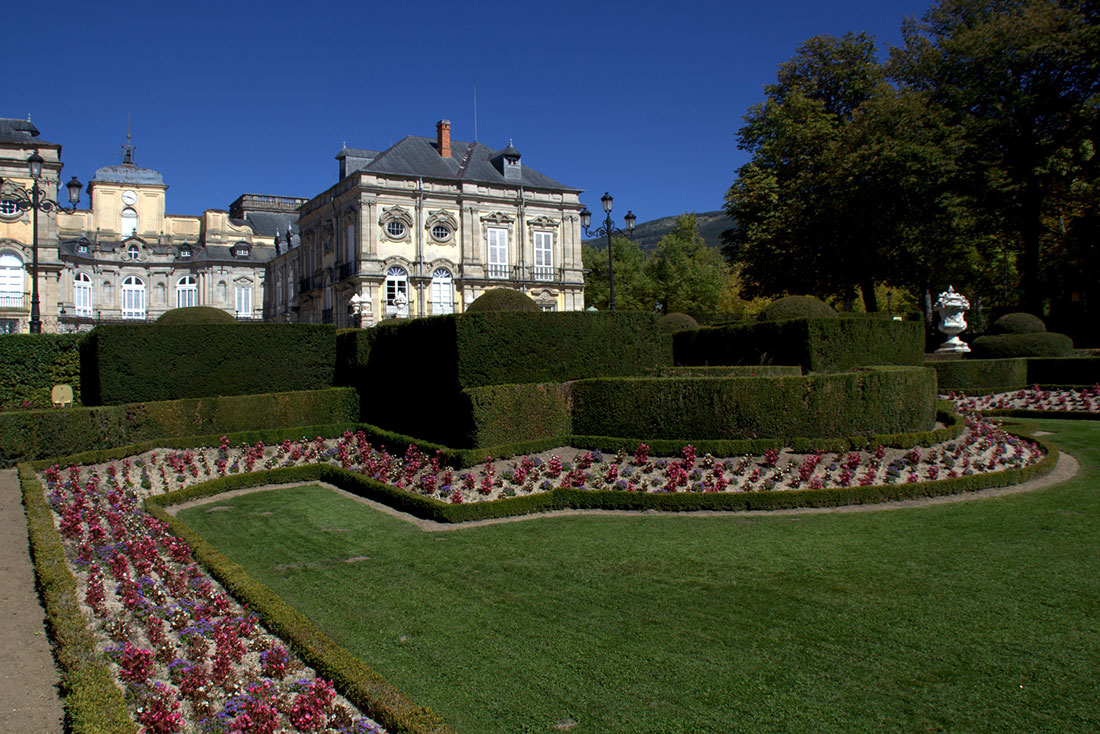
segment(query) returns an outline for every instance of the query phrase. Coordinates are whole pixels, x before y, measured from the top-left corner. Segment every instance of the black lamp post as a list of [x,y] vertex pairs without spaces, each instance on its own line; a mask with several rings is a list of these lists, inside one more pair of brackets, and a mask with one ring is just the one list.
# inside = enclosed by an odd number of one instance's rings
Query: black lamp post
[[613,197],[607,191],[600,199],[606,216],[604,225],[593,231],[589,231],[592,216],[585,206],[580,213],[582,228],[589,237],[597,237],[606,235],[609,266],[609,310],[615,311],[615,304],[613,267],[612,246],[612,235],[618,233],[630,238],[636,222],[636,216],[629,210],[623,219],[626,226],[625,231],[618,228],[612,223],[611,214],[613,203]]
[[62,211],[72,213],[79,201],[83,184],[74,176],[66,186],[71,206],[65,207],[55,200],[44,198],[38,183],[41,176],[44,159],[36,152],[28,158],[28,167],[33,186],[28,190],[10,180],[0,179],[0,197],[11,202],[21,211],[32,211],[32,297],[29,329],[30,333],[41,333],[41,320],[38,281],[38,212]]

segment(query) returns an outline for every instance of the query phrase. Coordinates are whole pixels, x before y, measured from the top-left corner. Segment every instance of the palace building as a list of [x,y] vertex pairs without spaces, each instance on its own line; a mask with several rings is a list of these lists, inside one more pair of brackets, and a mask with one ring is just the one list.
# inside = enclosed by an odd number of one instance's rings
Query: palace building
[[337,156],[340,182],[301,205],[296,232],[276,243],[278,255],[267,264],[265,319],[368,326],[387,318],[405,318],[458,312],[488,288],[510,287],[530,295],[544,310],[582,310],[583,302],[579,189],[569,187],[528,166],[512,143],[498,151],[481,143],[452,141],[450,122],[444,119],[437,124],[435,138],[408,136],[382,152],[344,147]]

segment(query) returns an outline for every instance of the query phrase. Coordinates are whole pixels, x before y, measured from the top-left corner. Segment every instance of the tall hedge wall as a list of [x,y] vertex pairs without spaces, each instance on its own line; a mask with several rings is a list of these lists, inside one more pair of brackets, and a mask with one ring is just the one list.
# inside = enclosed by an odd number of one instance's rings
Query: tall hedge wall
[[322,390],[239,396],[196,398],[112,406],[89,407],[58,410],[14,411],[0,414],[0,465],[6,466],[19,461],[67,455],[85,451],[105,449],[159,438],[356,421],[358,414],[358,396],[351,388],[329,388]]
[[534,440],[571,434],[570,384],[566,383],[496,385],[468,389],[463,394],[470,404],[471,432],[461,442],[448,445],[464,447],[485,447],[513,443],[519,440]]
[[1034,357],[1027,360],[1027,384],[1056,385],[1093,385],[1100,382],[1100,358],[1094,357],[1082,357],[1048,358]]
[[919,365],[923,362],[924,335],[923,324],[915,321],[895,321],[890,319],[841,317],[828,319],[797,319],[706,328],[674,334],[674,354],[677,365],[799,365],[806,372],[832,372],[872,365]]
[[930,430],[934,424],[936,383],[934,370],[897,367],[835,374],[766,378],[628,378],[583,380],[573,384],[573,431],[578,434],[650,437],[664,439],[738,439],[763,437],[808,438]]
[[1028,382],[1029,360],[1021,358],[997,359],[931,360],[925,363],[927,367],[935,368],[937,375],[939,391],[983,389],[1004,387],[1015,389],[1025,386]]
[[374,328],[369,348],[358,342],[357,354],[367,354],[367,363],[358,367],[363,403],[362,419],[384,428],[456,446],[470,442],[470,400],[461,390],[495,385],[562,382],[588,377],[644,374],[647,370],[672,364],[671,339],[657,329],[655,314],[574,312],[548,313],[492,312],[443,316],[400,322],[384,323]]
[[82,335],[70,334],[15,334],[0,336],[0,409],[29,407],[34,408],[45,408],[51,406],[51,390],[55,384],[68,384],[73,388],[74,404],[80,405],[80,368],[79,343]]
[[106,405],[219,395],[236,395],[318,389],[333,386],[336,357],[336,333],[334,327],[323,325],[293,324],[223,324],[214,325],[118,325],[97,327],[82,344],[81,367],[86,405]]

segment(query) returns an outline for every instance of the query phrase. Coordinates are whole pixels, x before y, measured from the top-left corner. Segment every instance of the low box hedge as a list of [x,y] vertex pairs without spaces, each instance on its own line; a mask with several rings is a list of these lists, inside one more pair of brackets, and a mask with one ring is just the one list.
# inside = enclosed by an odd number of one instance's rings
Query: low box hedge
[[108,405],[222,395],[237,395],[319,389],[333,386],[336,363],[336,333],[334,327],[325,325],[260,323],[252,324],[173,325],[113,325],[96,327],[81,344],[81,372],[87,405]]
[[678,333],[673,336],[676,365],[798,365],[806,372],[832,372],[873,365],[919,365],[923,362],[924,330],[921,322],[886,319],[841,317],[817,319],[795,319],[771,322],[745,323]]
[[73,388],[73,405],[81,405],[80,357],[79,344],[82,335],[70,334],[13,334],[0,337],[0,410],[11,408],[47,408],[51,406],[51,392],[54,385],[67,384]]
[[0,413],[0,465],[8,466],[16,462],[116,447],[148,440],[216,433],[288,427],[297,425],[355,421],[358,417],[358,396],[352,388],[329,388],[319,390],[239,396],[199,398],[124,405]]
[[727,366],[678,366],[661,368],[655,371],[655,376],[662,377],[765,377],[798,376],[802,374],[801,367],[794,365],[729,365]]
[[931,430],[934,424],[936,397],[935,372],[924,368],[895,367],[845,373],[767,378],[613,378],[576,381],[573,385],[573,431],[582,435],[633,436],[689,441],[706,439],[815,438]]
[[965,390],[1000,388],[1007,390],[1018,389],[1027,385],[1029,368],[1028,360],[1021,358],[996,359],[930,360],[925,362],[926,366],[936,370],[939,392]]

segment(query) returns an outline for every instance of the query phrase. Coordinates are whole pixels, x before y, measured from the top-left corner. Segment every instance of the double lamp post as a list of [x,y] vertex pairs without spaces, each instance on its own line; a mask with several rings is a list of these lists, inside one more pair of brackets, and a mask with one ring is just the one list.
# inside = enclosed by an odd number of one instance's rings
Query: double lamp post
[[31,189],[26,189],[13,181],[0,178],[0,199],[13,204],[20,212],[32,211],[32,239],[33,243],[32,280],[32,295],[29,328],[30,333],[41,333],[41,319],[38,280],[38,212],[61,211],[72,214],[79,201],[83,184],[74,176],[66,186],[71,206],[65,207],[55,200],[46,198],[38,183],[41,176],[44,159],[36,152],[28,158],[28,168],[32,183]]
[[589,230],[592,214],[585,206],[580,213],[581,223],[587,236],[594,237],[606,236],[609,270],[609,311],[615,311],[615,304],[612,246],[612,234],[621,234],[629,238],[632,234],[636,221],[636,217],[629,209],[624,218],[626,230],[621,230],[613,224],[611,217],[613,198],[609,193],[605,192],[601,201],[606,216],[604,225],[593,231]]

